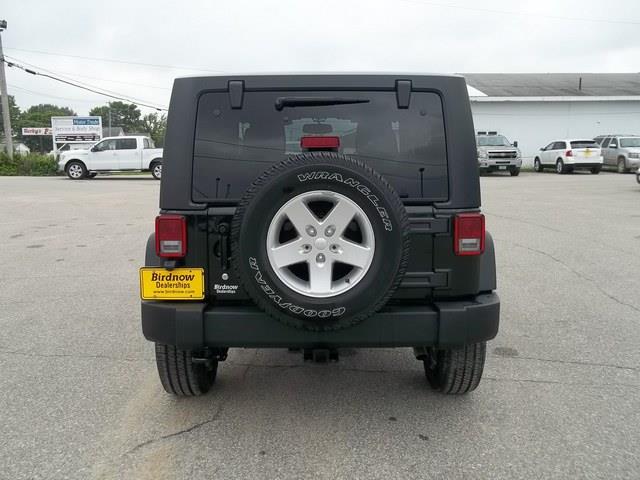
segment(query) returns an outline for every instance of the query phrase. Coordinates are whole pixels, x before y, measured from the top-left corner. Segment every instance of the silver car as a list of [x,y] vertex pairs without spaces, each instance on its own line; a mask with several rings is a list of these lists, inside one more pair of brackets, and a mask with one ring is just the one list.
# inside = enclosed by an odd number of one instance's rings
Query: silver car
[[512,177],[519,175],[520,170],[522,163],[521,153],[517,146],[517,142],[512,143],[504,136],[495,131],[478,131],[476,137],[477,153],[480,172],[509,171]]
[[601,147],[603,158],[603,162],[605,166],[615,166],[619,173],[624,173],[637,170],[640,166],[640,135],[626,135],[618,134],[616,135],[603,135],[599,136],[594,139]]

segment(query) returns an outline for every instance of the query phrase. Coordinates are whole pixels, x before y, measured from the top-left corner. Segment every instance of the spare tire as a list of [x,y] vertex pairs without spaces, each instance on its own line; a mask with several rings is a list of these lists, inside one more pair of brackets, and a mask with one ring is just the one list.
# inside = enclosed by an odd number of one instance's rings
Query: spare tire
[[313,152],[294,156],[269,168],[248,188],[238,206],[232,224],[232,263],[241,283],[248,294],[262,310],[285,324],[314,331],[335,330],[353,325],[370,316],[384,306],[401,281],[407,265],[409,249],[408,218],[401,200],[389,184],[376,172],[358,160],[331,152]]

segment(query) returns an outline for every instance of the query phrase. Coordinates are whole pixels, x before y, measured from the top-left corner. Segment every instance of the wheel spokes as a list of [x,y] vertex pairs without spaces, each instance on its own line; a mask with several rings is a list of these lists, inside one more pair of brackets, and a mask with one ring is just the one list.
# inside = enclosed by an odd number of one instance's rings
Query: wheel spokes
[[296,229],[299,235],[304,235],[306,227],[310,225],[315,228],[318,224],[318,220],[303,201],[298,201],[290,204],[283,212]]
[[277,268],[283,268],[298,263],[303,262],[307,260],[303,257],[303,238],[298,238],[287,243],[271,248],[271,257],[274,263]]
[[357,211],[353,204],[340,200],[339,199],[332,209],[324,218],[320,224],[324,227],[335,226],[335,235],[341,235],[356,215]]
[[[368,217],[355,201],[337,192],[319,190],[302,193],[291,199],[276,212],[267,233],[267,253],[272,268],[279,279],[287,287],[305,296],[321,298],[331,297],[353,288],[366,273],[372,263],[375,247],[374,233]],[[355,235],[360,237],[361,241],[347,240],[343,234],[353,224]],[[289,240],[293,232],[291,226],[297,233],[296,238]],[[329,211],[325,210],[329,203]]]
[[360,268],[364,268],[369,263],[372,253],[370,248],[360,245],[345,239],[341,237],[339,244],[339,249],[335,256],[335,260],[345,264]]
[[332,262],[328,260],[322,263],[318,263],[315,259],[311,259],[308,263],[309,267],[309,282],[311,291],[318,293],[327,293],[331,291],[332,281]]

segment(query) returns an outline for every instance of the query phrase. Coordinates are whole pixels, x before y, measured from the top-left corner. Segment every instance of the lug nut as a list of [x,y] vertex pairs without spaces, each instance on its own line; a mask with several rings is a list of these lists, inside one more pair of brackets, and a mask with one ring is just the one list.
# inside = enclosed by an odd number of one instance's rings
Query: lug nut
[[334,232],[335,234],[336,227],[333,225],[331,225],[326,228],[325,233],[326,236],[329,237],[333,236]]
[[317,233],[315,228],[313,226],[309,225],[307,225],[305,230],[308,235],[312,237],[315,237]]
[[321,253],[317,255],[316,258],[317,263],[324,263],[326,259],[324,254]]

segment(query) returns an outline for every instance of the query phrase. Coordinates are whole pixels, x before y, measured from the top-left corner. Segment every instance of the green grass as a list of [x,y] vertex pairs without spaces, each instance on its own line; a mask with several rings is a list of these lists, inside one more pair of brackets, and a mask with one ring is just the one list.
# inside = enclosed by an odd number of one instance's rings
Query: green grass
[[15,154],[12,159],[3,151],[0,155],[0,176],[51,176],[57,174],[57,161],[51,156],[34,153],[30,153],[25,155]]

